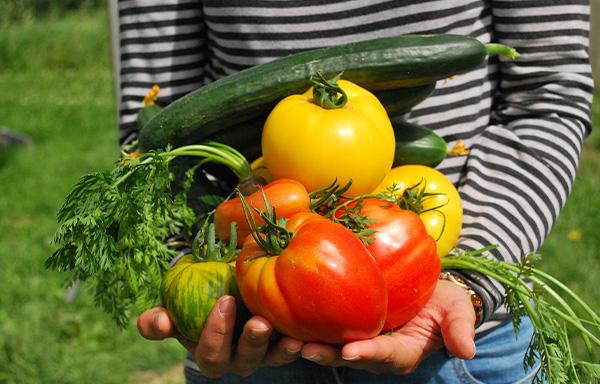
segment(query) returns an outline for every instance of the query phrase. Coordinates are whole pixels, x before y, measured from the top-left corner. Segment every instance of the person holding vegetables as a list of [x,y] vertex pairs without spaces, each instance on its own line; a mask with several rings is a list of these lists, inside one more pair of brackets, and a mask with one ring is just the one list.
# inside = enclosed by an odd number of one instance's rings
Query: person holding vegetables
[[[403,118],[428,126],[452,145],[460,139],[470,151],[466,156],[448,157],[437,166],[459,189],[464,211],[462,230],[455,247],[466,251],[499,244],[491,253],[500,260],[517,262],[541,247],[568,196],[576,174],[582,142],[590,131],[591,76],[587,53],[589,4],[585,1],[496,0],[489,2],[459,0],[418,2],[392,1],[265,1],[132,0],[119,2],[120,50],[120,142],[129,143],[137,137],[136,119],[141,99],[153,84],[161,84],[161,97],[156,101],[164,106],[203,85],[236,72],[298,51],[391,35],[439,33],[469,35],[481,41],[506,43],[522,54],[516,62],[490,57],[487,64],[454,78],[438,82],[435,92]],[[257,315],[247,321],[239,338],[234,338],[236,307],[233,296],[220,297],[210,314],[200,338],[193,342],[180,337],[162,306],[154,308],[138,317],[140,334],[150,340],[176,336],[191,353],[186,365],[187,383],[216,382],[262,382],[411,383],[530,383],[538,366],[525,370],[521,363],[531,335],[531,323],[524,319],[517,339],[503,303],[504,288],[495,280],[477,273],[457,270],[439,281],[431,299],[411,321],[390,333],[341,346],[304,342],[284,336],[275,337],[272,324]]]

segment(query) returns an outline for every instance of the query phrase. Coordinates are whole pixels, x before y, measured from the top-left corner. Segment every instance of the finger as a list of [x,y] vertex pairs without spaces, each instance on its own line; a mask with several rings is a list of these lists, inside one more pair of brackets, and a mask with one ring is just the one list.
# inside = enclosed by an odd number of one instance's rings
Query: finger
[[390,335],[381,335],[372,339],[355,342],[345,345],[341,352],[342,358],[346,361],[352,363],[353,367],[364,369],[374,373],[391,372],[404,375],[413,372],[419,364],[425,357],[430,349],[430,341],[425,339],[420,342],[412,336],[407,336],[400,334],[394,334]]
[[236,352],[234,360],[235,372],[242,376],[247,376],[254,372],[262,363],[268,349],[272,332],[272,327],[268,321],[261,317],[256,316],[248,320],[245,325],[237,344]]
[[140,335],[149,340],[162,340],[166,338],[174,336],[174,326],[169,317],[165,308],[158,306],[144,312],[138,317],[137,326]]
[[338,366],[345,365],[345,363],[342,359],[339,347],[327,344],[313,343],[306,343],[302,349],[301,354],[302,357],[313,362],[323,365],[332,366]]
[[265,357],[265,364],[273,366],[280,366],[291,362],[297,359],[300,355],[304,342],[285,336],[281,338],[281,339],[274,343],[268,351]]
[[219,299],[210,312],[199,340],[198,345],[194,353],[196,362],[203,374],[210,378],[217,378],[228,372],[230,365],[230,361],[236,311],[235,299],[231,296],[224,296]]
[[447,311],[441,321],[440,326],[443,340],[447,350],[456,357],[463,359],[470,359],[474,357],[476,352],[474,341],[475,331],[475,313],[472,305],[468,297],[462,291],[461,293],[465,296],[465,300],[456,300],[449,311]]

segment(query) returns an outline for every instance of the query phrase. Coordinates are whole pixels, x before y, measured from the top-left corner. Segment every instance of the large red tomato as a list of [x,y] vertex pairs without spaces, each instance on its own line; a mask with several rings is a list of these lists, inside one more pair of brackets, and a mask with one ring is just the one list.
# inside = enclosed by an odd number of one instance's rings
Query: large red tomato
[[[265,210],[265,196],[271,206],[275,208],[276,212],[279,217],[288,217],[298,212],[306,211],[310,211],[310,198],[306,189],[300,182],[290,179],[279,179],[269,183],[250,195],[245,197],[248,204],[252,209]],[[237,238],[238,246],[241,246],[244,240],[250,233],[249,227],[246,222],[245,216],[239,196],[220,203],[216,210],[214,222],[216,234],[218,238],[225,241],[229,239],[231,222],[237,222]],[[259,224],[263,222],[253,210],[253,215]]]
[[387,313],[387,291],[382,272],[361,241],[347,228],[315,214],[301,213],[291,217],[286,226],[292,234],[289,244],[277,255],[268,255],[252,236],[246,239],[236,263],[236,277],[243,301],[250,311],[267,319],[282,333],[301,340],[339,344],[374,337],[381,331]]
[[360,215],[367,217],[373,222],[367,225],[367,229],[374,230],[367,248],[377,262],[383,273],[388,291],[388,313],[383,330],[389,330],[399,327],[414,317],[431,297],[439,278],[440,268],[440,260],[436,253],[436,241],[427,234],[425,226],[419,216],[414,212],[401,209],[398,205],[379,199],[371,198],[363,200],[359,211]]

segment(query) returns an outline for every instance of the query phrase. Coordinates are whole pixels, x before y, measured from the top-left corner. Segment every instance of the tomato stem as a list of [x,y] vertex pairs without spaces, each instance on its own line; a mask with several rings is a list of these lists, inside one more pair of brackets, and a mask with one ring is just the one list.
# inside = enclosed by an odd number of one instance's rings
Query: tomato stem
[[500,55],[510,59],[517,59],[520,55],[515,49],[506,45],[497,43],[489,43],[485,45],[486,51],[488,55]]
[[[397,204],[402,209],[409,210],[421,215],[428,212],[435,212],[442,216],[443,222],[442,227],[439,234],[435,240],[438,241],[442,236],[444,232],[446,224],[446,216],[440,209],[447,205],[449,201],[447,201],[436,206],[424,209],[424,203],[429,199],[438,196],[446,196],[446,193],[435,193],[425,192],[427,187],[427,181],[422,178],[419,182],[406,188],[400,192],[400,188],[395,184],[393,185],[381,194],[380,198]],[[418,187],[422,184],[422,188]]]
[[344,187],[340,187],[336,179],[327,187],[314,191],[309,194],[310,202],[310,208],[313,212],[325,215],[338,204],[340,200],[347,199],[344,195],[351,186],[352,182],[351,179]]
[[204,222],[198,231],[192,243],[192,254],[199,262],[214,261],[229,262],[237,257],[239,251],[237,248],[237,226],[235,222],[231,222],[230,233],[230,242],[226,245],[224,243],[216,239],[215,227],[214,222],[209,221],[211,215],[209,215]]
[[[277,219],[275,208],[271,206],[263,190],[263,200],[265,204],[265,210],[262,211],[250,206],[239,188],[236,191],[240,199],[245,219],[251,235],[257,244],[269,255],[278,255],[287,247],[293,234],[285,228],[285,218]],[[258,225],[254,216],[253,211],[255,211],[264,222],[264,225]]]
[[328,80],[319,72],[317,72],[316,76],[311,77],[311,81],[313,84],[313,102],[321,107],[325,109],[336,109],[344,107],[348,100],[347,95],[343,89],[336,82],[341,78],[342,72]]

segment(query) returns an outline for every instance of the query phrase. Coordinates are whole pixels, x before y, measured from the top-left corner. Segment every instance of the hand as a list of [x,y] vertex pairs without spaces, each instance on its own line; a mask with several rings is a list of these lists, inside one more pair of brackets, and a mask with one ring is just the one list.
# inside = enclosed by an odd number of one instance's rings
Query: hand
[[302,350],[303,357],[320,364],[334,366],[347,366],[358,369],[362,369],[375,373],[383,373],[408,374],[413,372],[428,355],[444,346],[454,355],[463,359],[471,359],[475,354],[474,335],[475,313],[470,299],[463,289],[448,281],[440,280],[430,301],[412,320],[389,334],[381,335],[372,339],[353,342],[340,347],[315,343],[306,343]]
[[216,303],[209,315],[199,340],[195,342],[186,339],[178,333],[163,307],[155,307],[141,314],[137,322],[139,333],[144,337],[151,340],[160,340],[170,337],[177,338],[183,346],[193,353],[201,372],[209,378],[218,378],[228,373],[233,373],[243,376],[251,375],[257,368],[266,365],[276,366],[288,363],[299,357],[303,342],[287,337],[283,337],[275,342],[271,342],[273,329],[269,322],[263,318],[258,316],[253,317],[247,321],[235,347],[233,337],[236,312],[235,298],[231,296],[223,296]]

